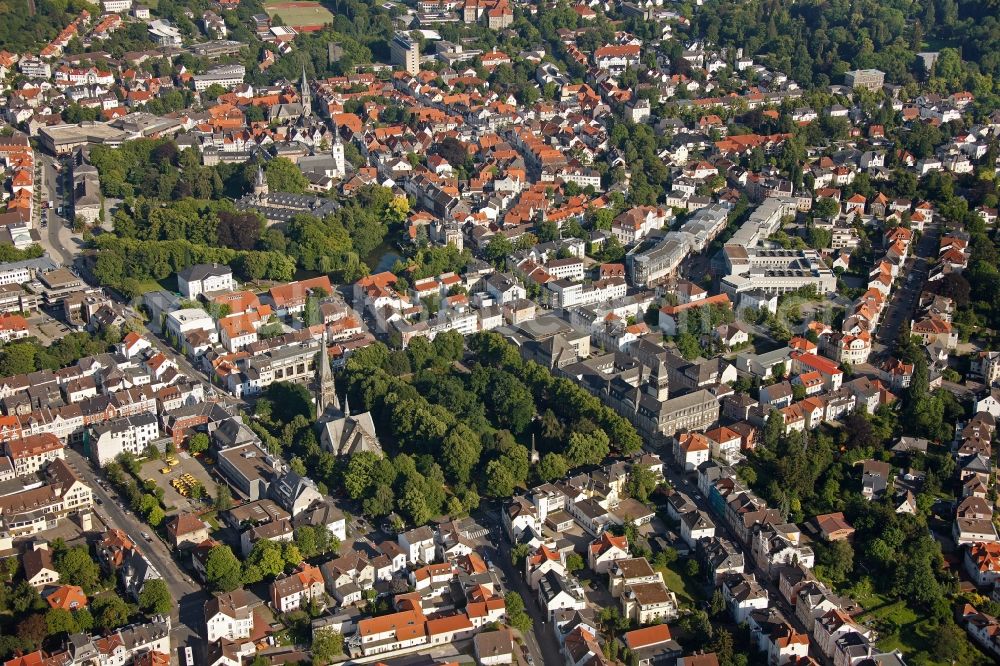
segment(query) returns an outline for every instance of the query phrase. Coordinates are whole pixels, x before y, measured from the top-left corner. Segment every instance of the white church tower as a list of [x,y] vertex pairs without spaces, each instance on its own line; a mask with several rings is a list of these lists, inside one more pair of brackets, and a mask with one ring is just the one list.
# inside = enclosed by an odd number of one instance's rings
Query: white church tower
[[335,125],[334,130],[335,139],[330,152],[335,164],[335,172],[334,177],[343,179],[346,175],[345,156],[344,148],[339,131],[339,127]]

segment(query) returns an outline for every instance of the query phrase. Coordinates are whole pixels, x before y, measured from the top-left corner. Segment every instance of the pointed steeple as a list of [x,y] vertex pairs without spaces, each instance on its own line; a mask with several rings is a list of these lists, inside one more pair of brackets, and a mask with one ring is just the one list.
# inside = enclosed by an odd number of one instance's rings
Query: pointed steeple
[[258,164],[258,168],[253,189],[255,195],[260,196],[264,196],[269,193],[269,189],[262,163]]
[[[351,413],[350,414],[349,399],[346,393],[343,408],[343,414],[345,419],[350,417]],[[339,409],[339,402],[338,407]]]
[[330,152],[335,164],[335,177],[340,178],[344,178],[346,174],[345,151],[341,138],[338,125],[334,122],[334,142],[331,148]]
[[328,356],[328,339],[326,330],[324,329],[318,369],[318,374],[316,402],[317,406],[317,420],[323,418],[329,406],[336,411],[340,411],[339,399],[336,393],[335,384]]
[[306,117],[311,116],[311,93],[306,75],[305,68],[303,64],[300,88],[300,93],[302,108],[302,115]]

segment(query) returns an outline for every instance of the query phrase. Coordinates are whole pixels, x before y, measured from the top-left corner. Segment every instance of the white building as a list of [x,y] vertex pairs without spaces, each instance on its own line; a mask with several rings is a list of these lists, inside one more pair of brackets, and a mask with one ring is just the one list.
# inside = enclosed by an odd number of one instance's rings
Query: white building
[[194,299],[204,293],[210,293],[224,291],[233,291],[236,287],[236,283],[233,277],[233,273],[229,266],[217,264],[196,264],[177,273],[178,289],[187,299]]
[[401,548],[407,553],[407,557],[410,564],[423,563],[429,563],[434,561],[436,546],[433,532],[427,525],[398,534],[397,541]]
[[181,340],[187,332],[200,330],[215,332],[215,322],[207,312],[199,308],[187,308],[171,312],[166,315],[166,330]]
[[89,445],[92,458],[102,467],[115,460],[120,453],[127,452],[140,457],[149,444],[159,437],[158,419],[156,415],[151,413],[144,413],[125,417],[94,425],[91,430]]
[[247,595],[243,590],[239,589],[227,594],[218,594],[211,599],[205,604],[206,638],[210,644],[222,638],[233,641],[249,638],[253,632],[254,624],[253,614]]
[[36,473],[49,462],[58,459],[65,459],[65,445],[52,433],[41,433],[6,442],[6,452],[12,462],[16,476],[24,476]]
[[132,0],[102,0],[102,7],[106,13],[117,13],[126,12],[130,10],[132,6]]
[[196,91],[201,92],[213,85],[218,85],[229,90],[243,83],[246,73],[245,66],[241,64],[231,64],[213,68],[204,74],[200,75],[195,75],[193,79]]

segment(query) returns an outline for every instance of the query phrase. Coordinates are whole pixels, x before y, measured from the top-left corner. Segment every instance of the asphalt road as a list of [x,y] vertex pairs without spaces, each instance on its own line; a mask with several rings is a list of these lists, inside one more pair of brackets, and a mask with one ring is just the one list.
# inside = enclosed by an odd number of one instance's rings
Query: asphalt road
[[165,343],[160,338],[147,323],[145,327],[147,332],[145,339],[151,343],[155,348],[176,364],[179,370],[188,377],[203,382],[206,390],[206,399],[213,400],[237,407],[244,408],[248,405],[246,401],[235,397],[220,389],[216,389],[207,374],[193,365],[186,356],[178,352]]
[[537,595],[531,591],[523,577],[523,573],[515,568],[511,560],[510,545],[504,532],[499,512],[495,507],[488,509],[482,507],[476,517],[479,523],[491,531],[483,537],[484,545],[483,549],[495,568],[504,590],[517,592],[523,599],[526,611],[533,620],[532,630],[523,634],[524,640],[535,666],[546,664],[561,664],[564,660],[561,654],[559,645],[544,614],[536,603]]
[[[48,210],[42,209],[40,213],[43,219],[47,219],[48,227],[39,229],[43,245],[49,252],[53,260],[65,266],[72,265],[75,255],[75,248],[67,245],[68,227],[65,219],[57,215],[54,208]],[[51,201],[56,208],[65,204],[63,193],[64,189],[60,183],[60,179],[63,175],[54,168],[55,159],[45,155],[41,155],[41,176],[42,202]]]
[[[204,622],[204,604],[209,595],[185,573],[175,561],[167,547],[154,533],[131,512],[127,515],[119,503],[119,497],[99,486],[99,480],[89,462],[77,450],[66,448],[66,458],[68,463],[92,489],[95,498],[99,498],[103,504],[94,506],[95,513],[107,526],[121,529],[137,544],[165,581],[176,604],[171,614],[172,659],[176,657],[176,648],[188,644],[194,645],[197,654],[200,650],[200,631]],[[142,537],[143,530],[151,534],[152,540],[148,542]]]
[[[664,475],[674,489],[684,492],[698,508],[710,516],[715,524],[716,528],[716,536],[727,538],[743,552],[746,572],[754,574],[757,582],[767,591],[769,602],[780,610],[791,624],[800,632],[807,633],[800,620],[796,617],[794,608],[782,597],[776,583],[769,578],[766,572],[757,565],[748,548],[743,545],[730,530],[724,519],[710,510],[707,500],[698,489],[696,483],[692,483],[685,475],[680,473],[670,464],[664,464]],[[654,453],[662,453],[647,446],[646,449]],[[672,458],[667,454],[665,461]],[[818,653],[812,656],[820,658]]]
[[533,629],[523,635],[536,666],[551,664],[560,664],[564,662],[557,642],[545,615],[538,606],[537,597],[528,587],[521,573],[515,569],[511,561],[510,545],[502,535],[498,540],[499,548],[494,549],[494,554],[490,560],[503,572],[508,590],[517,592],[523,598],[526,611],[533,620]]
[[930,260],[936,257],[939,243],[939,231],[937,227],[929,227],[921,237],[913,254],[907,261],[903,270],[903,281],[900,287],[894,291],[885,312],[876,335],[876,340],[873,350],[876,356],[882,356],[890,351],[895,345],[904,322],[912,322],[917,302],[926,282],[930,265]]

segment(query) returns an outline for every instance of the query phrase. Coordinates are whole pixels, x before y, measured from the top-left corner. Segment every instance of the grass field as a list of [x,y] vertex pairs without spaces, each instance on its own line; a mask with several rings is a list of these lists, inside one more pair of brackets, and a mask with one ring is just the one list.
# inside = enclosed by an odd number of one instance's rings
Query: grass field
[[272,0],[264,3],[265,10],[272,18],[279,14],[285,24],[297,29],[301,27],[318,27],[333,22],[333,15],[318,2],[306,0],[284,1]]
[[676,594],[679,602],[684,605],[693,606],[697,601],[706,599],[702,586],[692,580],[682,571],[682,567],[676,561],[667,567],[658,567],[657,569],[663,576],[664,581],[668,589]]

